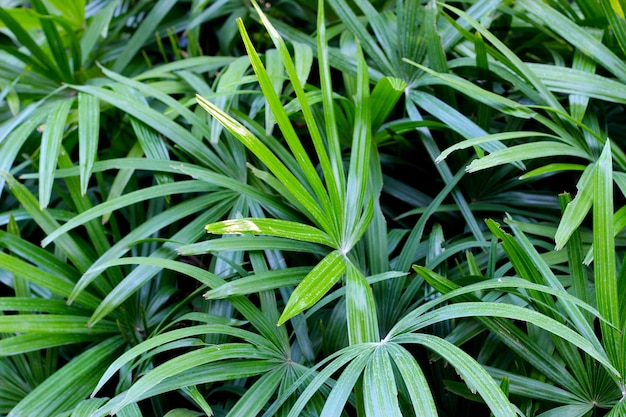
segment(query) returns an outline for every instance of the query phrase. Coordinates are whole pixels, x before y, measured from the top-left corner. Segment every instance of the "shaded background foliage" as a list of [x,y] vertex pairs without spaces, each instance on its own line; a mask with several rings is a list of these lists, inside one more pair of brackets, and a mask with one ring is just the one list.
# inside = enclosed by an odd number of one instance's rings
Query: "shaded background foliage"
[[623,237],[626,156],[623,151],[626,29],[623,2],[499,0],[461,2],[344,0],[252,3],[240,0],[194,1],[78,1],[2,1],[0,33],[0,414],[9,416],[198,415],[373,415],[623,416],[625,292]]

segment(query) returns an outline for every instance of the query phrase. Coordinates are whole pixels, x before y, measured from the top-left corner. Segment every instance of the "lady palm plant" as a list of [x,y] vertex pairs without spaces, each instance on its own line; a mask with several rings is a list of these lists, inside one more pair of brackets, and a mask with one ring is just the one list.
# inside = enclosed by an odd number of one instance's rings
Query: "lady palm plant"
[[[493,0],[473,2],[467,9],[404,0],[394,4],[330,1],[338,22],[328,28],[323,1],[319,1],[316,37],[288,27],[289,19],[269,6],[270,18],[254,5],[269,38],[249,33],[242,20],[236,23],[248,56],[199,57],[200,22],[224,17],[220,47],[224,52],[235,33],[234,18],[244,13],[238,1],[192,2],[190,14],[162,0],[140,20],[127,49],[96,52],[97,36],[107,29],[125,37],[130,15],[146,6],[115,2],[89,9],[84,39],[73,41],[66,22],[37,1],[38,15],[51,15],[42,41],[22,26],[15,10],[0,15],[17,47],[9,47],[17,73],[55,74],[42,97],[17,82],[5,89],[14,109],[34,103],[3,125],[2,176],[11,193],[3,192],[0,278],[16,296],[0,298],[2,310],[20,313],[0,317],[2,411],[13,415],[348,415],[442,415],[459,407],[447,404],[439,376],[451,392],[486,403],[493,415],[588,415],[601,407],[620,415],[621,362],[619,293],[611,245],[622,216],[613,212],[609,183],[620,183],[621,150],[604,142],[599,123],[589,115],[588,89],[557,84],[558,77],[582,75],[525,63],[485,27],[498,12],[500,23],[514,27],[510,15],[523,22],[524,13]],[[542,240],[525,237],[557,229],[558,218],[530,183],[558,169],[583,169],[578,196],[567,208],[556,235],[569,254],[543,252]],[[470,170],[499,166],[482,197],[515,190],[521,202],[538,201],[537,208],[505,205],[514,214],[550,222],[548,227],[510,219],[513,238],[491,221],[483,226],[480,212],[502,212],[502,206],[489,201],[471,202],[467,192],[479,189],[464,171],[471,148],[479,155]],[[438,158],[433,197],[399,175],[388,161],[407,160],[400,152],[416,137],[427,150],[421,160],[435,162],[442,142],[450,148]],[[579,9],[562,4],[550,8],[529,0],[515,6],[549,20],[556,33],[570,30],[567,19],[606,17],[614,25],[620,22],[618,9],[582,3]],[[594,209],[593,261],[602,292],[595,306],[580,262],[584,250],[577,230],[592,205]],[[588,164],[546,166],[516,184],[511,177],[523,160],[559,154],[592,162]],[[614,59],[582,29],[584,49],[572,61],[586,77],[591,69],[588,51]],[[74,53],[66,64],[77,70],[70,77],[61,68],[65,58],[47,53],[65,42]],[[169,63],[142,68],[140,49],[158,51]],[[409,205],[406,215],[393,219],[389,196]],[[32,148],[34,165],[16,163],[20,150]],[[172,33],[186,27],[187,50],[179,47]],[[544,140],[531,146],[504,146],[531,136]],[[621,86],[606,76],[592,76],[593,85]],[[555,93],[569,93],[571,115],[564,109]],[[253,44],[263,37],[274,46],[259,54]],[[479,100],[477,115],[462,115],[471,100]],[[111,147],[95,142],[106,124]],[[449,238],[460,218],[468,229]],[[482,78],[475,85],[449,71]],[[30,134],[45,121],[41,143]],[[506,97],[493,92],[504,85],[514,86]],[[607,91],[591,98],[616,102]],[[595,317],[603,334],[601,343],[594,330]],[[92,49],[89,60],[75,55]],[[157,28],[160,34],[152,44],[148,39]],[[532,135],[519,127],[531,123]],[[30,97],[17,107],[16,97]],[[90,64],[97,55],[104,65]]]
[[[588,359],[566,349],[558,343],[554,342],[555,354],[570,371],[552,376],[531,358],[530,363],[567,392],[555,392],[549,400],[566,405],[550,412],[571,415],[602,415],[595,407],[610,409],[610,415],[620,415],[623,411],[623,328],[619,297],[622,279],[616,261],[616,244],[614,238],[622,229],[621,208],[615,213],[613,184],[624,194],[620,179],[623,168],[623,152],[621,148],[621,133],[612,129],[612,115],[597,110],[622,101],[618,96],[608,92],[623,90],[623,51],[619,47],[624,24],[620,6],[603,7],[591,2],[577,2],[578,11],[564,4],[562,9],[549,7],[534,1],[522,1],[516,9],[506,11],[529,22],[528,15],[537,29],[550,28],[547,35],[565,39],[573,45],[565,62],[572,62],[570,67],[525,62],[487,29],[465,13],[450,6],[446,7],[470,23],[490,45],[486,48],[467,49],[467,58],[458,58],[455,69],[480,58],[479,54],[483,52],[493,82],[510,84],[530,105],[523,106],[525,112],[536,112],[524,123],[532,127],[525,131],[488,135],[454,145],[441,155],[440,160],[458,149],[478,146],[491,140],[517,139],[518,143],[475,160],[466,168],[471,172],[529,159],[537,168],[522,176],[540,178],[568,170],[581,172],[574,201],[563,196],[564,213],[560,221],[540,227],[513,220],[507,222],[516,235],[516,240],[492,226],[492,231],[503,240],[503,245],[518,275],[532,282],[540,282],[560,290],[567,285],[578,299],[595,305],[604,319],[599,322],[602,338],[602,346],[620,377],[599,371]],[[491,92],[452,75],[432,73],[444,84],[486,104],[493,109],[502,110],[495,101],[489,102]],[[570,307],[559,305],[553,310],[590,340],[595,340],[592,317],[584,315],[574,320]],[[541,253],[524,234],[523,230],[555,239],[557,252]],[[604,28],[588,30],[578,24],[582,17],[601,16],[614,25],[610,33]],[[582,241],[578,229],[592,211],[592,238]],[[529,394],[535,382],[523,378],[510,385],[512,390]],[[543,298],[530,295],[529,303],[536,309],[552,316],[546,309],[551,303]],[[506,112],[521,105],[510,100],[506,105]],[[597,65],[604,66],[604,75],[595,74]],[[550,157],[550,164],[542,163],[534,159]],[[565,275],[555,275],[565,262]],[[593,275],[583,264],[593,264]],[[476,36],[467,32],[466,38],[470,40]],[[584,243],[592,243],[592,248],[585,248]],[[533,137],[540,141],[527,141]]]
[[[221,281],[212,274],[171,261],[164,261],[161,266],[187,273],[212,288],[204,297],[211,299],[228,299],[260,335],[227,327],[217,331],[233,336],[245,343],[226,343],[192,350],[149,371],[127,390],[105,404],[94,416],[114,412],[152,395],[199,381],[207,382],[263,374],[229,412],[298,415],[305,414],[340,415],[350,402],[363,415],[414,413],[418,415],[437,415],[437,408],[420,366],[405,345],[423,345],[452,364],[469,387],[479,393],[495,415],[515,415],[515,409],[483,367],[449,341],[419,330],[452,318],[477,317],[518,353],[530,346],[535,349],[534,356],[550,367],[535,343],[527,337],[507,319],[521,320],[555,335],[567,352],[575,345],[601,364],[613,378],[619,375],[588,327],[573,330],[543,312],[533,312],[510,303],[473,299],[475,291],[515,287],[546,296],[557,296],[575,318],[598,312],[562,289],[518,279],[500,279],[458,289],[441,286],[446,280],[418,269],[440,292],[453,292],[418,306],[396,322],[383,338],[380,332],[372,284],[400,278],[406,272],[393,269],[385,243],[387,231],[377,204],[380,188],[380,165],[372,139],[373,120],[384,120],[384,110],[370,103],[374,95],[396,101],[400,96],[387,79],[381,79],[371,93],[364,60],[358,45],[354,105],[339,108],[331,90],[323,8],[320,2],[318,22],[318,62],[322,90],[306,92],[285,43],[261,11],[256,9],[274,42],[296,98],[287,105],[282,102],[263,63],[240,22],[242,37],[271,115],[265,119],[275,121],[285,141],[283,145],[247,117],[233,118],[205,97],[198,97],[199,103],[258,159],[251,172],[295,210],[292,217],[268,218],[260,208],[241,211],[238,217],[205,226],[210,234],[239,236],[217,238],[177,248],[180,255],[195,256],[223,251],[247,253],[252,271],[241,271],[241,257],[236,280]],[[347,345],[315,364],[307,331],[320,309],[341,296],[348,336]],[[104,377],[101,385],[119,368],[166,342],[207,331],[202,325],[180,330],[171,330],[141,344],[120,358]],[[319,254],[322,258],[309,268],[285,274],[283,251]],[[302,135],[296,135],[288,110],[293,103],[301,114],[319,162],[319,171],[304,148]],[[347,174],[343,172],[341,147],[336,128],[338,118],[354,121]],[[284,325],[273,329],[268,318],[282,325],[291,320],[296,341],[290,345]],[[229,372],[235,360],[253,360],[246,373]],[[263,310],[255,310],[244,295],[258,293]],[[286,300],[280,316],[274,290],[278,289]],[[468,302],[436,307],[455,297],[465,297]],[[444,199],[440,196],[422,217],[421,224]],[[441,194],[449,194],[457,183],[452,181]],[[410,299],[417,291],[409,285],[406,290]],[[264,405],[273,397],[277,399],[267,410]],[[154,262],[135,258],[123,262]],[[319,121],[323,119],[326,130],[320,129]]]
[[[175,2],[161,1],[141,19],[143,6],[120,2],[94,3],[85,9],[77,3],[35,2],[28,8],[1,8],[0,19],[3,24],[3,97],[13,115],[3,112],[0,148],[2,195],[2,223],[7,230],[1,232],[2,312],[14,312],[1,317],[2,394],[1,413],[13,415],[54,415],[72,408],[93,389],[102,371],[125,349],[146,339],[152,332],[189,310],[195,288],[181,298],[176,275],[153,266],[136,269],[116,266],[98,271],[99,263],[129,253],[159,257],[175,256],[175,251],[158,243],[161,237],[173,238],[178,242],[193,242],[202,236],[202,224],[220,219],[227,213],[234,196],[202,181],[176,181],[176,171],[158,169],[155,177],[145,161],[169,166],[170,154],[183,157],[181,162],[217,163],[210,146],[201,145],[197,139],[211,136],[205,120],[187,109],[185,103],[192,91],[210,91],[214,72],[235,59],[230,57],[200,57],[196,42],[201,24],[233,8],[201,8],[194,2],[183,36],[190,41],[186,51],[172,41],[173,56],[188,54],[189,59],[151,68],[141,81],[132,80],[100,65],[131,72],[143,67],[140,48],[156,44],[150,39],[156,30],[173,25],[168,19],[179,13]],[[69,219],[88,216],[84,231],[56,238],[53,252],[37,244]],[[233,184],[237,173],[217,162],[222,179]],[[123,158],[103,168],[97,160]],[[182,154],[163,139],[168,137],[187,153]],[[182,228],[179,222],[207,209]],[[55,169],[70,169],[71,174],[55,177]],[[158,31],[156,45],[168,56],[162,42]],[[118,41],[128,40],[130,45],[121,52]],[[141,370],[154,366],[148,361],[137,366]],[[118,168],[116,176],[105,171]],[[157,398],[153,407],[162,410]],[[140,167],[146,174],[134,175]]]

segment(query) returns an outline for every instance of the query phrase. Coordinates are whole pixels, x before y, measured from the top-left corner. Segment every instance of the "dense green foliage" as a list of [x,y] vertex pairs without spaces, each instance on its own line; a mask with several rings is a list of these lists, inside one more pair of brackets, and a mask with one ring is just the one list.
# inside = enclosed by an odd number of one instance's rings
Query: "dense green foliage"
[[333,0],[251,3],[246,0],[187,1],[83,0],[0,0],[0,416],[203,416],[459,416],[616,417],[626,415],[626,267],[624,245],[626,178],[626,25],[624,0],[471,0],[466,2]]

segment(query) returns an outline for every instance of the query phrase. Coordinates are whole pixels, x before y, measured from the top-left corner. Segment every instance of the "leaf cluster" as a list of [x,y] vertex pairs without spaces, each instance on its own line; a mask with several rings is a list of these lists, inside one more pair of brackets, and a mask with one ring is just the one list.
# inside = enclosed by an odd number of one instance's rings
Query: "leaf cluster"
[[463,416],[619,416],[624,414],[626,293],[623,239],[626,188],[623,117],[626,92],[626,25],[624,1],[475,0],[461,4],[419,0],[248,3],[240,0],[83,1],[34,0],[6,2],[0,10],[0,261],[0,415],[12,416],[314,416]]

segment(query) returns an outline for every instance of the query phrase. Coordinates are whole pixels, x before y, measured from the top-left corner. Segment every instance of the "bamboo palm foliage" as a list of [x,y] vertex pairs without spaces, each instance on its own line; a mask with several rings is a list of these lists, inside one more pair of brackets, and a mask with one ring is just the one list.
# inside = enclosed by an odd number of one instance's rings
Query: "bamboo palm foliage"
[[5,3],[0,10],[0,109],[0,414],[11,416],[366,415],[618,416],[623,414],[624,364],[623,242],[624,210],[615,208],[624,197],[623,109],[626,32],[622,2],[478,0],[462,4],[412,0],[251,3],[238,0],[130,2],[124,0],[82,3],[41,0]]

